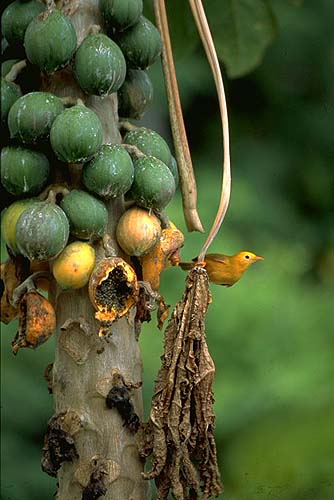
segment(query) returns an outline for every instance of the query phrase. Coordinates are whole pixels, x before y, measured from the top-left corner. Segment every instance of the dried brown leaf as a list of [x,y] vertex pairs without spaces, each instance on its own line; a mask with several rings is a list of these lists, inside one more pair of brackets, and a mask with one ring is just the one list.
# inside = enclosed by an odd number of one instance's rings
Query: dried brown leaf
[[147,456],[151,451],[153,457],[151,470],[143,474],[144,479],[155,479],[158,493],[158,498],[162,500],[167,499],[170,491],[176,500],[196,499],[200,498],[207,499],[220,493],[222,489],[218,467],[216,447],[214,437],[214,427],[215,419],[213,409],[214,398],[212,387],[215,368],[207,346],[205,332],[205,316],[211,299],[209,291],[207,272],[197,265],[190,272],[186,282],[186,289],[182,298],[175,308],[165,332],[165,348],[153,398],[149,422],[145,430],[145,450],[143,454]]

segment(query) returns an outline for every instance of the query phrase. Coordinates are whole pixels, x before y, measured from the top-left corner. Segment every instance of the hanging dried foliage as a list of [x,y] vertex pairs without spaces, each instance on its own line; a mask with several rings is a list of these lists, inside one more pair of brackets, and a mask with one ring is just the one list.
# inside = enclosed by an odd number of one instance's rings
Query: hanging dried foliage
[[214,364],[207,347],[205,332],[205,317],[211,298],[209,290],[207,272],[197,265],[189,274],[186,283],[186,289],[181,300],[176,306],[165,332],[165,342],[162,366],[159,372],[151,408],[150,419],[143,429],[142,455],[146,457],[153,453],[152,469],[142,475],[146,479],[155,479],[157,487],[159,500],[167,500],[170,491],[176,500],[197,499],[208,499],[221,493],[222,489],[217,461],[216,445],[214,439],[214,418],[213,405],[214,399],[212,387],[215,369]]

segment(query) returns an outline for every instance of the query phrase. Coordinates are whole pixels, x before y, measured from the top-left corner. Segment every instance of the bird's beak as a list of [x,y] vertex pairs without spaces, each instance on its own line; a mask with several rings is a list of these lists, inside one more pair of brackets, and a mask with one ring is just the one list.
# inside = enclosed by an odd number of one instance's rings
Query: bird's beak
[[259,261],[264,260],[264,258],[260,256],[257,256],[257,255],[253,258],[255,261]]

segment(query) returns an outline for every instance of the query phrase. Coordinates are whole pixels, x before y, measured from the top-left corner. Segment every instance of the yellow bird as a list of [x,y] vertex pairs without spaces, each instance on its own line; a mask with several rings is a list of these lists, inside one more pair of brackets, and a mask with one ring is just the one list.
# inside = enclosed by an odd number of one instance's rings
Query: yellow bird
[[[257,255],[249,251],[242,251],[234,255],[230,256],[215,253],[206,255],[204,261],[206,270],[210,281],[216,284],[229,287],[235,284],[241,277],[250,265],[257,261],[264,260],[263,257]],[[183,270],[189,270],[195,266],[197,262],[197,258],[194,258],[192,262],[180,262],[179,265]]]

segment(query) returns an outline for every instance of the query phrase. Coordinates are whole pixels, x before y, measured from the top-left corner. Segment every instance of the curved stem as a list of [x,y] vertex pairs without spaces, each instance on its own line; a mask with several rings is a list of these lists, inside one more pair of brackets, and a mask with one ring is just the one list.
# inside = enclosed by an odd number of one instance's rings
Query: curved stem
[[119,123],[118,125],[120,130],[123,129],[127,131],[130,131],[135,129],[138,128],[136,125],[126,120],[124,121],[119,121]]
[[53,0],[46,0],[46,2],[47,10],[51,11],[55,9],[56,7],[55,1]]
[[145,157],[146,156],[137,146],[128,144],[122,143],[122,145],[128,152],[130,154],[136,157],[137,158]]
[[56,196],[59,194],[63,194],[61,195],[65,196],[70,193],[70,191],[66,186],[59,184],[50,184],[50,185],[46,187],[43,191],[38,197],[41,201],[48,201],[55,204],[56,202]]
[[222,123],[223,133],[224,159],[223,160],[223,176],[221,196],[218,210],[210,232],[200,252],[198,259],[199,262],[203,261],[207,250],[211,244],[218,232],[224,219],[229,204],[231,189],[230,149],[229,146],[229,132],[228,117],[224,86],[218,59],[208,23],[206,17],[201,0],[189,0],[190,6],[210,65],[214,78],[217,90]]
[[[78,98],[71,96],[66,96],[62,97],[59,97],[59,98],[65,106],[66,106],[70,107],[75,105],[78,104]],[[83,103],[82,100],[81,103]]]
[[27,278],[17,287],[14,289],[12,297],[11,302],[14,307],[16,307],[20,301],[23,295],[27,292],[35,291],[36,289],[35,281],[41,278],[51,279],[51,274],[45,271],[39,271],[34,273]]
[[167,15],[164,0],[154,0],[154,5],[156,21],[162,37],[163,42],[162,55],[162,62],[166,88],[171,126],[180,176],[180,184],[185,221],[189,231],[197,231],[204,232],[197,210],[197,190],[189,148],[183,118],[174,63],[170,38],[169,33]]
[[27,65],[27,61],[25,59],[20,61],[19,61],[12,66],[10,70],[5,77],[5,80],[10,82],[14,82],[19,74],[21,73],[23,69],[25,69]]
[[170,220],[166,213],[162,211],[154,211],[155,214],[158,218],[160,221],[162,230],[170,227]]
[[89,36],[91,34],[97,34],[101,32],[101,26],[98,24],[95,24],[91,25],[88,31]]

